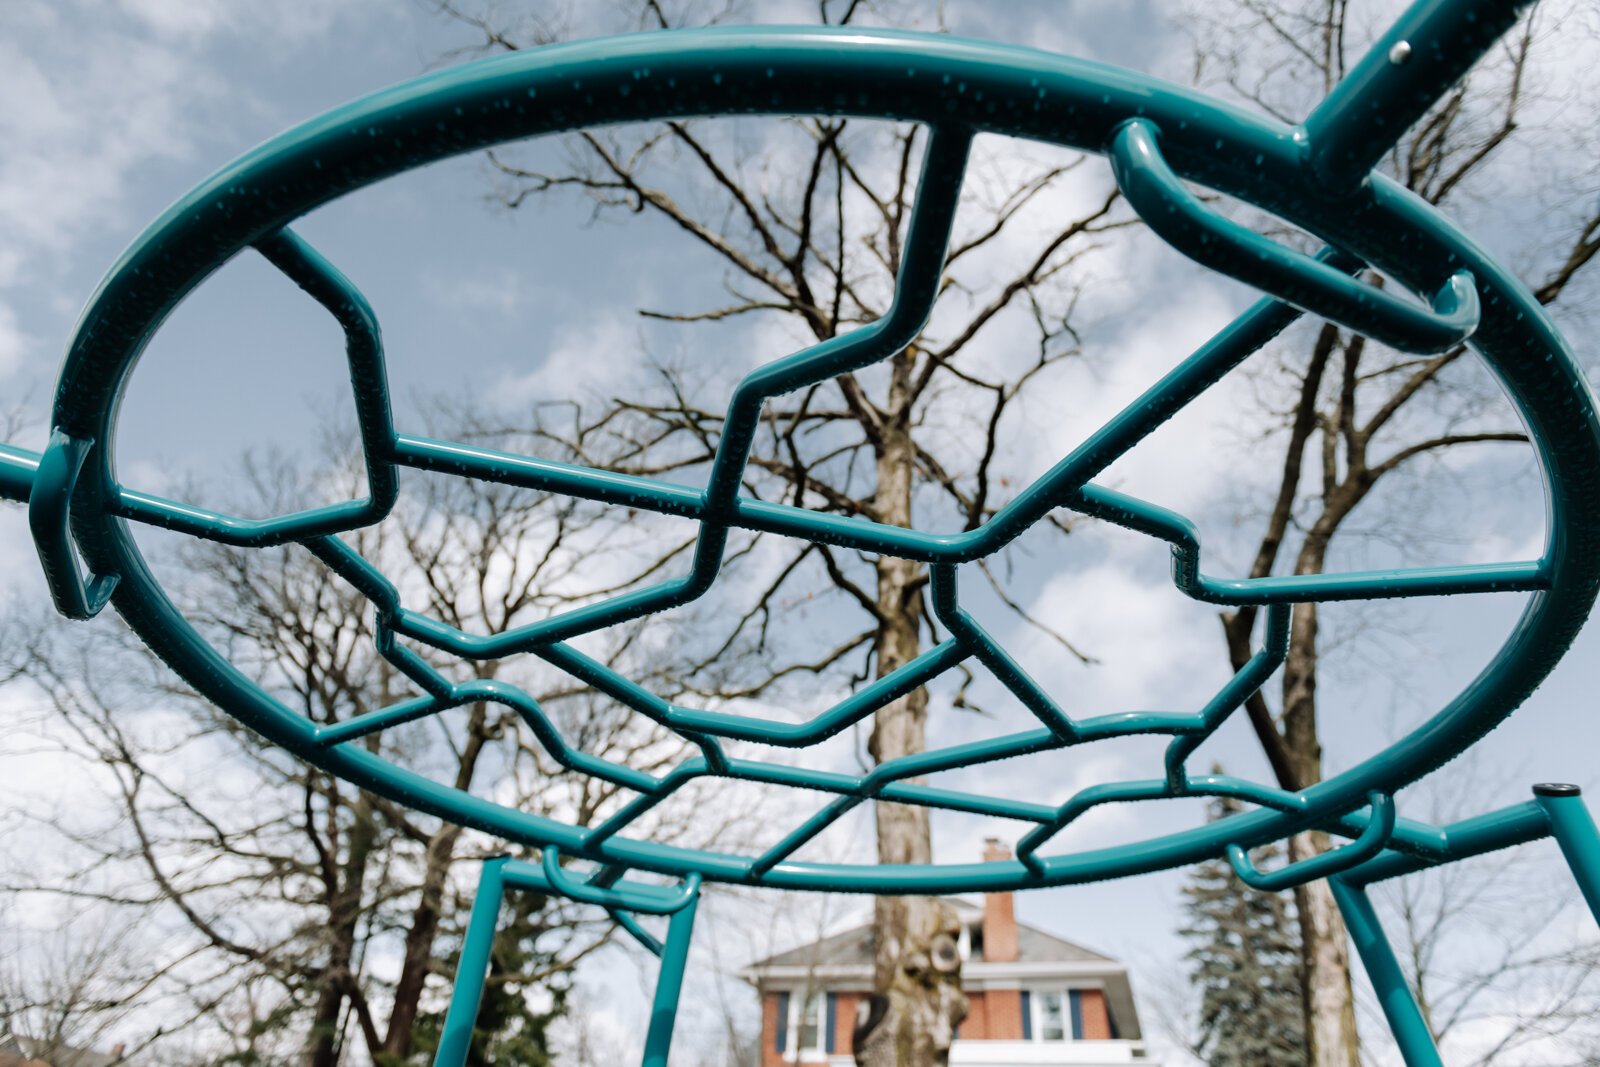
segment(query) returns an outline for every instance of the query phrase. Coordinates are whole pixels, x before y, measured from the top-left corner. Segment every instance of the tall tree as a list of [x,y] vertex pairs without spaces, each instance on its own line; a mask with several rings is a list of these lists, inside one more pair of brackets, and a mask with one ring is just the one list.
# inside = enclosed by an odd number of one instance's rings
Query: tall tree
[[[1076,153],[983,155],[980,148],[939,285],[943,297],[931,327],[878,368],[840,376],[769,404],[746,471],[745,493],[903,527],[976,529],[1006,501],[1008,483],[996,458],[1017,426],[1022,400],[1079,350],[1071,319],[1084,261],[1107,232],[1130,224],[1107,174],[1070,197],[1062,194],[1084,157]],[[728,303],[686,310],[643,309],[647,318],[700,327],[764,315],[811,342],[822,342],[883,316],[899,272],[927,134],[914,126],[802,117],[761,147],[782,151],[781,159],[756,157],[734,123],[674,121],[647,127],[573,133],[565,166],[509,150],[490,154],[508,208],[564,193],[587,195],[597,214],[638,213],[666,222],[725,271]],[[885,555],[865,559],[821,544],[779,543],[753,534],[729,555],[761,551],[767,575],[722,631],[721,649],[754,649],[734,678],[703,675],[691,681],[709,699],[767,696],[793,676],[882,677],[905,665],[938,639],[928,601],[928,569],[917,561]],[[949,908],[934,898],[881,897],[876,900],[875,985],[887,999],[897,1063],[910,1067],[942,1062],[955,1025],[965,1012],[958,968],[930,965],[952,953],[957,921]],[[625,458],[614,468],[655,477],[705,471],[719,442],[727,396],[664,366],[650,395],[576,406],[564,445],[589,464],[596,446]],[[786,591],[810,586],[838,607],[843,638],[819,650],[768,639],[774,604]],[[931,705],[929,688],[920,685],[877,711],[865,747],[868,760],[881,764],[925,749]],[[877,858],[884,864],[927,864],[934,856],[928,811],[913,805],[875,803]],[[485,52],[545,45],[557,35],[550,26],[454,4],[452,14],[482,31]],[[1002,323],[1031,329],[1034,344],[1004,352],[986,345]],[[871,5],[823,3],[820,20],[847,23],[866,16]],[[666,29],[671,19],[662,4],[643,3],[635,29]],[[954,693],[937,710],[943,714],[962,702]]]
[[[335,1067],[354,1045],[377,1064],[415,1063],[429,990],[448,978],[437,958],[463,924],[473,877],[459,868],[486,850],[459,826],[423,817],[282,753],[180,685],[125,630],[123,643],[101,629],[82,644],[62,627],[44,627],[29,644],[25,668],[64,748],[97,766],[114,814],[91,825],[51,814],[40,820],[66,839],[74,871],[13,873],[13,889],[69,895],[179,929],[151,958],[146,998],[162,997],[180,1030],[217,1032],[234,1040],[237,1063],[274,1063],[284,1042],[297,1045],[303,1067]],[[452,625],[492,634],[593,594],[585,575],[601,565],[626,587],[629,561],[650,568],[621,516],[535,493],[450,479],[417,478],[385,524],[346,536],[353,547],[393,575],[404,597]],[[186,540],[156,564],[191,621],[257,683],[319,724],[343,722],[411,695],[407,682],[376,652],[371,605],[300,546],[257,552]],[[556,766],[527,723],[499,704],[478,703],[437,719],[365,737],[368,750],[464,789],[489,784],[524,808],[580,826],[604,817],[623,802],[615,786]],[[559,898],[518,895],[518,920],[501,943],[489,1018],[500,1032],[485,1036],[486,1049],[513,1049],[518,1062],[538,1062],[550,1017],[563,1008],[571,967],[611,937],[611,928]],[[476,663],[470,670],[525,687],[573,742],[591,753],[650,770],[675,765],[683,750],[665,731],[532,664]],[[254,466],[241,510],[281,513],[316,493],[361,487],[359,463],[305,470],[268,462]],[[642,626],[615,636],[600,657],[618,666],[631,662]],[[653,651],[642,673],[680,674],[670,652]],[[544,989],[549,1010],[528,1009],[526,992]],[[439,656],[436,669],[458,673],[461,666]]]
[[[1274,429],[1255,462],[1274,454],[1275,484],[1265,488],[1265,513],[1250,554],[1249,576],[1323,572],[1335,547],[1360,536],[1351,520],[1379,489],[1451,453],[1527,440],[1506,406],[1486,401],[1487,384],[1464,345],[1425,359],[1406,356],[1329,324],[1276,346],[1278,376],[1261,391]],[[1600,249],[1600,216],[1580,146],[1593,140],[1573,123],[1586,107],[1565,114],[1549,105],[1571,91],[1540,67],[1557,45],[1558,12],[1535,9],[1477,69],[1444,97],[1401,141],[1382,166],[1416,195],[1495,228],[1493,189],[1514,177],[1504,165],[1541,151],[1538,189],[1553,205],[1505,259],[1524,266],[1524,279],[1539,301],[1559,313]],[[1387,25],[1401,5],[1394,3],[1358,20],[1347,0],[1234,0],[1192,11],[1196,32],[1196,69],[1206,87],[1232,94],[1293,124],[1305,116],[1370,44],[1364,27]],[[1275,703],[1265,689],[1247,702],[1248,716],[1280,786],[1296,790],[1318,783],[1325,773],[1317,691],[1322,650],[1316,604],[1294,610],[1289,650]],[[1315,881],[1295,891],[1306,974],[1307,1034],[1314,1067],[1354,1067],[1359,1058],[1346,931],[1325,883]],[[1226,652],[1235,670],[1245,663],[1259,610],[1248,606],[1221,616]],[[1329,848],[1327,835],[1311,831],[1290,840],[1291,859],[1302,859]]]
[[[1308,1061],[1305,1043],[1299,933],[1287,896],[1252,889],[1239,880],[1226,860],[1218,858],[1191,869],[1183,889],[1186,924],[1179,932],[1191,942],[1189,982],[1200,990],[1199,1040],[1193,1051],[1212,1067],[1305,1067]],[[1207,805],[1212,821],[1243,811],[1241,803],[1223,797]],[[1257,866],[1270,865],[1282,855],[1276,845],[1251,851]]]

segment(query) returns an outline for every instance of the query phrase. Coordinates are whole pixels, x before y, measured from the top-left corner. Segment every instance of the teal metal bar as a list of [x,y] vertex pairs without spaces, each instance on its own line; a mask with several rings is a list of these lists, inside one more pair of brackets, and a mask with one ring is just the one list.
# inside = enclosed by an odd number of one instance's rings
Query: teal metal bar
[[72,504],[81,470],[94,444],[94,439],[77,437],[56,428],[52,433],[46,451],[40,456],[28,501],[28,518],[33,539],[55,607],[66,618],[81,620],[92,618],[104,608],[120,579],[116,573],[92,573],[86,577],[70,532]]
[[385,517],[398,499],[398,473],[392,457],[396,438],[379,320],[369,301],[353,282],[287,226],[254,242],[258,252],[336,319],[345,336],[347,368],[355,403],[358,435],[366,461],[369,497],[364,503],[366,523]]
[[1337,876],[1329,879],[1329,885],[1342,914],[1354,945],[1369,975],[1382,1010],[1407,1067],[1444,1067],[1436,1044],[1366,892]]
[[1284,662],[1288,652],[1291,612],[1285,605],[1272,605],[1266,611],[1264,644],[1196,716],[1201,721],[1196,729],[1174,738],[1164,757],[1168,784],[1176,789],[1183,786],[1186,773],[1183,763],[1227,718],[1257,692]]
[[1401,16],[1307,118],[1303,125],[1312,171],[1330,191],[1344,192],[1359,183],[1410,127],[1481,58],[1533,0],[1419,0]]
[[667,1067],[668,1059],[699,898],[699,876],[691,876],[686,903],[671,916],[654,995],[642,1062],[643,1067]]
[[16,446],[0,444],[0,499],[17,503],[27,504],[41,459],[39,454]]
[[508,873],[508,883],[517,887],[547,888],[567,898],[608,908],[616,907],[643,914],[662,915],[673,914],[691,904],[695,898],[700,882],[699,876],[691,874],[677,889],[634,883],[624,883],[608,886],[591,881],[580,881],[561,867],[559,850],[553,846],[544,850],[538,876],[533,876],[532,870],[519,865]]
[[[491,952],[505,892],[512,889],[552,894],[602,906],[619,925],[662,961],[653,1003],[643,1062],[646,1067],[665,1067],[684,976],[701,883],[699,874],[692,875],[676,889],[620,879],[622,871],[614,867],[601,868],[590,880],[581,882],[560,868],[556,850],[549,849],[540,867],[501,856],[484,861],[440,1042],[432,1067],[464,1067],[490,966]],[[648,933],[631,913],[670,915],[668,933],[664,944]]]
[[1399,820],[1386,852],[1339,876],[1348,884],[1359,887],[1433,867],[1541,839],[1549,835],[1550,829],[1546,813],[1535,803],[1531,801],[1439,827]]
[[345,336],[348,375],[355,404],[358,431],[367,471],[368,497],[260,520],[244,519],[142,493],[120,491],[113,504],[117,514],[161,527],[241,547],[266,547],[363,527],[384,519],[398,499],[398,476],[393,458],[395,435],[380,331],[376,314],[362,293],[345,275],[290,229],[284,228],[256,240],[254,248],[335,318]]
[[[940,893],[1079,883],[1155,871],[1225,854],[1245,881],[1273,890],[1328,876],[1410,1064],[1439,1061],[1362,887],[1371,882],[1552,834],[1600,919],[1600,834],[1574,786],[1537,786],[1535,801],[1443,827],[1396,818],[1393,793],[1449,760],[1510,714],[1543,679],[1589,614],[1600,580],[1600,419],[1574,356],[1526,288],[1430,206],[1370,169],[1515,18],[1525,0],[1419,0],[1298,129],[1137,74],[1019,48],[887,31],[729,28],[575,43],[433,73],[312,120],[250,152],[180,200],[132,245],[89,301],[62,366],[45,454],[0,445],[0,498],[27,503],[33,536],[57,607],[72,618],[93,615],[110,599],[135,632],[199,692],[288,751],[354,783],[454,822],[542,849],[542,867],[499,858],[484,864],[437,1064],[458,1067],[468,1053],[501,900],[508,888],[554,892],[601,907],[663,962],[646,1043],[646,1064],[666,1063],[702,877],[778,888],[879,893]],[[416,166],[508,141],[585,127],[733,113],[846,115],[916,124],[927,139],[895,287],[882,318],[755,368],[732,390],[703,489],[397,432],[377,315],[356,286],[287,227],[336,197]],[[747,496],[741,485],[763,411],[774,398],[890,358],[921,335],[939,296],[971,140],[986,131],[1105,155],[1133,210],[1178,250],[1267,294],[976,528],[950,533],[909,529]],[[1438,351],[1471,339],[1527,427],[1547,495],[1547,536],[1538,560],[1231,580],[1204,574],[1199,529],[1184,515],[1090,481],[1301,317],[1301,308],[1405,350]],[[253,246],[340,323],[368,485],[367,498],[265,519],[240,518],[122,487],[109,448],[129,374],[171,310],[230,257]],[[950,637],[804,723],[673,704],[566,641],[699,599],[717,580],[733,528],[919,560],[930,567],[932,610]],[[1266,608],[1263,648],[1197,711],[1068,711],[961,605],[956,567],[991,556],[1058,508],[1089,516],[1169,545],[1173,585],[1201,602]],[[1188,774],[1189,755],[1281,667],[1293,603],[1499,592],[1530,593],[1516,629],[1476,679],[1414,730],[1340,774],[1297,793],[1226,776]],[[497,634],[471,634],[405,606],[394,583],[335,534],[381,521],[397,501],[399,465],[688,518],[700,527],[687,572]],[[315,724],[238,670],[189,623],[149,572],[128,520],[246,548],[299,542],[373,605],[375,650],[421,692],[346,722]],[[475,701],[509,707],[560,766],[631,791],[597,827],[569,825],[434,782],[356,740]],[[1002,684],[1041,726],[893,759],[862,775],[723,753],[721,740],[803,749],[862,721],[888,702],[974,661]],[[845,813],[872,799],[1031,822],[1014,861],[942,866],[795,863],[788,858]],[[570,742],[530,693],[495,678],[457,683],[430,662],[435,652],[475,661],[529,653],[700,749],[661,776],[593,756]],[[761,856],[730,855],[623,834],[685,783],[718,777],[820,791],[832,798]],[[1139,733],[1170,736],[1163,777],[1098,783],[1057,804],[942,788],[914,778]],[[1039,857],[1041,844],[1096,805],[1226,795],[1257,809],[1208,825],[1067,855]],[[1274,214],[1327,244],[1315,257],[1290,250],[1213,212],[1184,186],[1195,182]],[[1349,844],[1270,874],[1255,870],[1249,849],[1311,827],[1354,839]],[[676,888],[622,878],[625,867],[679,877]],[[600,865],[586,880],[560,865],[563,851]],[[670,915],[665,943],[643,928],[636,914]],[[1354,277],[1370,265],[1393,284],[1382,290]]]
[[636,942],[658,958],[663,955],[664,947],[661,941],[646,930],[632,914],[619,908],[606,908],[607,915],[633,937]]
[[1392,798],[1383,793],[1373,793],[1368,798],[1373,813],[1366,828],[1354,842],[1319,854],[1270,872],[1263,872],[1256,868],[1246,849],[1237,844],[1227,845],[1226,855],[1236,875],[1252,888],[1265,891],[1278,891],[1291,888],[1350,869],[1375,856],[1381,851],[1392,835],[1395,823],[1395,810]]
[[1591,813],[1583,800],[1578,786],[1567,784],[1541,784],[1534,787],[1535,801],[1547,817],[1550,828],[1596,921],[1600,923],[1600,832]]
[[1419,308],[1319,260],[1283,246],[1207,208],[1180,180],[1161,155],[1159,129],[1147,119],[1133,119],[1120,128],[1111,144],[1110,158],[1118,186],[1150,228],[1175,248],[1200,264],[1253,286],[1289,304],[1300,307],[1401,350],[1426,353],[1442,351],[1465,341],[1477,328],[1480,317],[1479,300],[1470,273],[1457,270],[1432,294],[1432,309]]
[[[360,786],[476,830],[608,865],[791,889],[937,893],[1093,881],[1190,863],[1315,826],[1355,838],[1376,833],[1360,805],[1438,768],[1502,720],[1538,685],[1589,613],[1600,579],[1600,421],[1572,352],[1523,285],[1434,209],[1378,174],[1320,193],[1307,155],[1346,138],[1362,152],[1376,144],[1362,109],[1384,93],[1444,87],[1448,74],[1415,39],[1403,78],[1364,91],[1355,76],[1300,130],[1139,74],[1021,48],[892,31],[735,27],[572,43],[433,73],[311,120],[253,150],[182,198],[131,245],[87,304],[64,361],[50,423],[84,452],[79,477],[46,471],[44,457],[0,449],[0,494],[38,508],[37,540],[67,609],[86,615],[116,579],[112,602],[133,630],[200,693],[286,750]],[[883,319],[758,367],[737,386],[703,489],[401,434],[394,426],[376,316],[354,285],[286,228],[318,205],[416,166],[507,141],[586,127],[733,113],[870,117],[920,125],[927,143],[897,284]],[[971,137],[988,132],[1114,156],[1154,227],[1173,214],[1272,293],[1168,372],[979,528],[951,533],[906,529],[750,497],[740,489],[753,421],[771,398],[892,355],[924,328],[937,295]],[[1090,481],[1301,316],[1293,300],[1418,348],[1465,334],[1473,294],[1479,298],[1472,341],[1528,429],[1547,496],[1548,530],[1537,560],[1233,580],[1204,574],[1197,527],[1175,512]],[[1203,602],[1278,608],[1301,602],[1504,592],[1528,593],[1524,614],[1482,673],[1413,731],[1336,776],[1298,793],[1187,774],[1188,750],[1276,670],[1276,625],[1251,663],[1195,712],[1098,709],[1084,717],[1038,683],[960,604],[954,569],[1000,550],[1056,508],[1074,511],[1167,543],[1176,588]],[[114,441],[123,392],[142,352],[173,308],[229,258],[253,246],[340,321],[369,480],[369,501],[251,521],[139,493],[120,484],[111,454],[85,443]],[[671,704],[564,641],[693,600],[712,587],[734,527],[917,560],[932,566],[934,610],[952,636],[898,673],[855,693],[808,723],[780,722]],[[329,531],[383,512],[400,465],[682,516],[701,526],[687,573],[498,635],[468,634],[405,606],[395,585]],[[137,521],[241,546],[298,540],[374,605],[376,650],[421,692],[348,723],[316,724],[239,671],[188,622],[151,573],[132,532]],[[876,866],[791,862],[783,850],[804,843],[804,828],[763,857],[704,851],[626,835],[639,817],[688,781],[718,776],[823,791],[836,812],[872,797],[1033,823],[1013,863]],[[599,827],[575,827],[432,781],[358,740],[473,699],[509,706],[560,765],[634,791]],[[1042,728],[929,752],[865,775],[722,753],[719,738],[798,749],[870,715],[878,703],[976,660],[1037,717]],[[530,653],[700,748],[662,777],[593,758],[567,741],[534,699],[513,685],[451,682],[419,645],[467,659]],[[1104,783],[1062,805],[930,786],[910,779],[1013,755],[1138,734],[1173,736],[1163,778]],[[1068,855],[1041,857],[1030,850],[1093,805],[1227,792],[1260,806],[1223,822]],[[1229,229],[1181,198],[1181,182],[1198,183],[1277,215],[1328,245],[1317,257],[1300,257]],[[1370,875],[1441,857],[1443,830],[1396,821],[1382,852],[1359,867]],[[1404,25],[1448,43],[1500,9],[1484,0],[1414,5]],[[1392,281],[1388,291],[1436,294],[1436,307],[1394,302],[1349,276],[1369,265]]]
[[462,1067],[470,1050],[472,1035],[490,968],[492,949],[505,890],[504,871],[509,858],[502,856],[484,860],[465,938],[461,949],[454,985],[433,1067]]

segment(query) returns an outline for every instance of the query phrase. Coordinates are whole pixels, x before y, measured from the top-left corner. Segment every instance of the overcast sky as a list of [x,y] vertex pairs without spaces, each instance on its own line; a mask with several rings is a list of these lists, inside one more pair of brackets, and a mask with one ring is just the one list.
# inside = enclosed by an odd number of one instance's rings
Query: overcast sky
[[[239,4],[218,0],[0,4],[0,401],[24,403],[32,421],[19,440],[39,448],[57,364],[81,304],[119,252],[171,201],[233,157],[285,127],[359,95],[461,59],[473,35],[419,3],[359,0]],[[720,273],[656,229],[591,224],[573,200],[509,213],[490,204],[491,175],[479,157],[443,162],[327,207],[296,227],[366,291],[383,322],[392,379],[403,408],[434,393],[507,401],[594,384],[645,340],[635,308],[673,303],[719,284]],[[216,484],[248,449],[276,448],[301,456],[318,447],[317,427],[344,398],[343,362],[327,321],[260,262],[240,258],[177,311],[133,379],[117,456],[127,483],[160,491],[191,482]],[[1214,613],[1172,590],[1160,547],[1090,532],[1073,558],[1035,557],[1022,568],[1031,604],[1103,661],[1093,670],[1059,662],[1048,644],[994,616],[1026,665],[1081,710],[1191,707],[1226,677]],[[1393,613],[1330,612],[1332,631],[1346,637],[1323,683],[1330,769],[1347,768],[1458,689],[1502,639],[1521,602],[1504,596],[1491,603],[1427,603]],[[1184,278],[1157,301],[1109,287],[1095,294],[1091,338],[1105,356],[1070,373],[1058,405],[1010,460],[1021,473],[1037,472],[1239,310],[1249,297],[1239,286],[1197,276],[1154,242],[1133,240],[1107,259],[1107,276],[1123,282]],[[1234,412],[1247,393],[1241,385],[1197,406],[1114,472],[1123,487],[1192,514],[1222,543],[1258,476]],[[1533,700],[1494,739],[1494,772],[1474,802],[1482,808],[1523,799],[1533,779],[1599,784],[1593,699],[1600,638],[1591,630]],[[1188,74],[1188,40],[1151,5],[1079,1],[1071,4],[949,5],[952,30],[1127,63],[1180,79]],[[1120,884],[1029,893],[1019,904],[1021,918],[1132,961],[1151,990],[1181,961],[1176,873]],[[1461,562],[1535,555],[1542,530],[1537,493],[1512,486],[1487,509],[1450,497],[1455,487],[1487,484],[1461,469],[1416,501],[1469,522],[1454,540],[1420,548],[1422,557]],[[1093,781],[1150,775],[1149,747],[971,776],[963,785],[1025,791],[1056,800]],[[1194,811],[1118,809],[1062,836],[1057,846],[1090,847],[1186,825]],[[0,579],[19,597],[43,597],[21,508],[0,510]],[[1015,838],[1018,829],[966,820],[940,831],[939,859],[967,862],[987,832]],[[1237,770],[1260,774],[1260,761],[1242,723],[1231,723],[1205,751]],[[782,354],[782,332],[747,335],[756,362]],[[951,741],[995,728],[967,718],[941,736]],[[1379,537],[1361,549],[1382,560],[1389,550]]]

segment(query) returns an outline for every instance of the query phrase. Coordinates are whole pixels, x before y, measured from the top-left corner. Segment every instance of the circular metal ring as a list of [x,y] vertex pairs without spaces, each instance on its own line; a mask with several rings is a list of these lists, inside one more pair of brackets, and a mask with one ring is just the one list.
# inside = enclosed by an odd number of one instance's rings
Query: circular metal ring
[[[1347,196],[1325,197],[1306,176],[1305,146],[1288,127],[1146,76],[1033,50],[909,33],[799,29],[717,29],[583,42],[490,59],[422,77],[339,108],[268,141],[186,195],[135,242],[110,272],[84,312],[63,367],[53,410],[56,429],[98,442],[77,485],[71,508],[74,539],[93,573],[119,577],[112,603],[140,637],[205,697],[304,760],[401,802],[500,837],[642,869],[798,889],[936,893],[1083,882],[1173,867],[1220,854],[1229,843],[1246,848],[1355,811],[1372,791],[1390,794],[1460,753],[1513,711],[1544,678],[1576,635],[1600,587],[1600,418],[1571,352],[1526,288],[1433,209],[1392,182],[1373,176]],[[1406,736],[1364,762],[1299,794],[1293,810],[1257,810],[1205,826],[1112,848],[1040,858],[1036,870],[1017,862],[899,867],[782,862],[756,873],[750,857],[697,851],[618,835],[590,848],[579,828],[483,801],[359,750],[318,746],[312,726],[234,668],[191,627],[156,581],[117,510],[120,490],[112,461],[117,409],[130,373],[149,340],[175,305],[231,256],[337,196],[418,166],[506,141],[609,123],[728,114],[805,114],[867,116],[1041,141],[1103,154],[1120,124],[1139,117],[1161,131],[1164,159],[1177,175],[1266,209],[1372,264],[1414,292],[1430,293],[1459,270],[1470,271],[1482,302],[1482,321],[1472,343],[1498,376],[1537,450],[1549,510],[1542,581],[1502,649],[1462,693]]]

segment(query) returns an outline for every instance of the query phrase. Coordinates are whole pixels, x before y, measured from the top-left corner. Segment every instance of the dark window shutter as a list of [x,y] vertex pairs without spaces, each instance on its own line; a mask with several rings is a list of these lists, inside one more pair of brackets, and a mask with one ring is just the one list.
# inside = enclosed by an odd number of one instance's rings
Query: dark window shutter
[[1032,1040],[1031,999],[1030,991],[1024,990],[1021,994],[1021,1009],[1022,1039],[1027,1040]]
[[837,1011],[837,994],[829,991],[826,995],[824,1042],[824,1052],[831,1054],[835,1052],[836,1015]]
[[1071,1028],[1071,1039],[1076,1040],[1082,1040],[1084,1035],[1081,996],[1080,990],[1072,990],[1068,992]]
[[786,1051],[790,993],[782,992],[777,995],[777,1016],[775,1030],[775,1050],[781,1053]]

